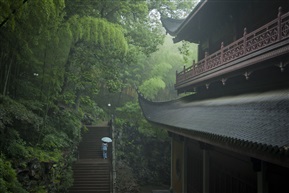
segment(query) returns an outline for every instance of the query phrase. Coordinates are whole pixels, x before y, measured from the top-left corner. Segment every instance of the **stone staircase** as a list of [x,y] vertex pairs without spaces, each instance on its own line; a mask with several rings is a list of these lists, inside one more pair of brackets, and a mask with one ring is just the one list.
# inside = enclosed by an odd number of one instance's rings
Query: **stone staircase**
[[101,143],[102,145],[101,138],[104,137],[111,137],[109,127],[103,126],[87,126],[89,131],[85,133],[79,146],[79,158],[73,165],[74,181],[73,186],[69,189],[69,193],[110,193],[111,191],[111,143],[109,143],[108,152],[108,159],[103,159],[102,156]]

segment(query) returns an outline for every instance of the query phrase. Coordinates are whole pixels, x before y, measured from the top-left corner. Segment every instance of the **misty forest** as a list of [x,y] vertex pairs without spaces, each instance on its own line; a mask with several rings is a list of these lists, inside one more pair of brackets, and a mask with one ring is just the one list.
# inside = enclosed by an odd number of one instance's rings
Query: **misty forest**
[[87,129],[86,125],[96,124],[107,121],[114,116],[117,133],[120,137],[116,144],[116,152],[117,166],[125,172],[118,172],[118,178],[123,179],[118,186],[138,187],[147,184],[170,184],[170,141],[166,131],[151,125],[142,116],[137,97],[136,88],[148,99],[155,101],[167,101],[178,97],[174,88],[176,71],[190,65],[196,56],[196,47],[186,42],[174,44],[171,37],[167,35],[160,21],[160,17],[184,18],[192,10],[195,1],[138,0],[0,0],[0,175],[0,192],[10,193],[45,192],[67,192],[73,181],[71,165],[76,158],[77,147]]

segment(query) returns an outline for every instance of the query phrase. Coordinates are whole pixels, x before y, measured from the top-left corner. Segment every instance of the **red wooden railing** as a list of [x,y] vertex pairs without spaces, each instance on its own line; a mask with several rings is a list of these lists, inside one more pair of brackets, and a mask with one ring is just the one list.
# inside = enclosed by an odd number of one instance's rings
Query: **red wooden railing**
[[282,15],[281,12],[281,8],[280,6],[277,18],[263,26],[252,32],[247,34],[246,27],[244,30],[243,37],[225,47],[222,42],[221,47],[216,53],[209,55],[205,52],[205,58],[196,63],[193,60],[193,65],[187,68],[185,68],[180,72],[176,74],[176,86],[189,79],[193,77],[221,66],[240,58],[262,49],[276,43],[281,41],[289,37],[289,12]]

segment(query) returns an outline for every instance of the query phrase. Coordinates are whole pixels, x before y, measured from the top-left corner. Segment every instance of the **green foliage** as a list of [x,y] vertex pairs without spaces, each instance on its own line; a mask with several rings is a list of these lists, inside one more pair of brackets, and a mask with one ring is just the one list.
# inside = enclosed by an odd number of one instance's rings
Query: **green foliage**
[[116,121],[117,129],[116,129],[118,141],[117,142],[117,158],[125,163],[130,166],[133,171],[134,176],[139,184],[154,183],[169,183],[169,179],[170,151],[170,141],[165,130],[155,127],[154,127],[147,122],[142,115],[138,103],[128,102],[122,107],[117,109],[117,117]]
[[5,158],[1,153],[0,158],[0,192],[7,193],[16,193],[14,192],[21,193],[28,193],[21,185],[18,181],[17,179],[17,175],[15,171],[12,167],[10,162],[9,161],[5,159]]
[[18,139],[12,140],[11,141],[8,146],[6,155],[14,159],[27,159],[27,158],[31,156],[29,156],[29,152],[27,148],[25,146],[25,142],[19,138]]
[[37,127],[38,126],[41,124],[41,120],[40,117],[39,117],[30,111],[22,104],[15,101],[8,97],[3,97],[5,96],[0,95],[0,113],[1,117],[0,122],[0,129],[4,129],[4,126],[7,125],[12,125],[13,123],[13,121],[21,121],[21,122],[26,124],[30,124]]
[[139,89],[147,98],[154,99],[156,96],[159,90],[164,89],[166,85],[165,86],[165,82],[162,79],[158,77],[155,77],[145,81],[139,88]]
[[167,139],[167,134],[165,130],[154,127],[145,120],[142,114],[142,112],[138,103],[136,102],[131,102],[133,101],[125,103],[122,107],[117,108],[116,111],[117,118],[116,123],[119,125],[125,125],[128,123],[137,126],[137,130],[141,133],[148,137],[155,137],[159,138],[163,140]]
[[179,46],[178,49],[180,53],[183,57],[184,62],[189,65],[191,65],[193,62],[193,60],[197,61],[197,45],[191,44],[189,42],[183,41],[182,40],[180,48]]
[[69,143],[63,139],[68,139],[68,137],[65,133],[61,132],[56,132],[58,133],[45,135],[45,136],[43,140],[43,148],[46,149],[51,150],[56,149],[60,149],[65,148],[69,146]]
[[77,42],[83,40],[90,44],[93,43],[96,47],[98,46],[102,49],[109,50],[107,49],[112,49],[116,50],[116,54],[125,54],[127,50],[127,43],[124,37],[123,30],[119,25],[113,24],[105,20],[100,18],[86,17],[79,18],[78,16],[74,16],[69,21],[71,28],[72,33],[73,31],[74,41]]
[[[108,109],[102,106],[110,99],[98,97],[100,92],[117,93],[123,91],[129,91],[132,97],[132,85],[140,86],[143,93],[151,98],[158,98],[160,92],[172,84],[172,76],[179,60],[171,59],[181,57],[167,51],[155,52],[164,48],[158,46],[163,43],[164,38],[163,31],[159,22],[151,22],[150,11],[156,9],[168,9],[173,7],[185,9],[187,6],[166,1],[117,0],[111,1],[98,0],[94,1],[88,0],[53,0],[39,1],[35,0],[23,1],[0,0],[0,36],[0,105],[0,151],[2,155],[0,165],[5,165],[5,170],[10,173],[11,167],[19,172],[8,174],[12,180],[8,183],[7,179],[0,178],[1,191],[21,192],[21,186],[29,192],[66,192],[72,181],[71,164],[75,158],[75,152],[81,137],[81,132],[85,130],[84,124],[93,124],[104,117]],[[165,132],[159,129],[153,128],[143,119],[138,104],[134,102],[122,105],[121,97],[113,99],[122,107],[118,109],[121,131],[126,135],[120,145],[132,144],[128,159],[134,159],[139,152],[149,156],[162,156],[156,151],[148,153],[141,138],[145,139],[153,144],[150,148],[157,148],[159,142],[155,139],[156,135],[166,142]],[[134,166],[141,179],[149,180],[147,176],[152,175],[153,179],[160,178],[160,173],[153,171],[159,168],[163,169],[168,166],[151,163],[148,159],[138,158],[134,161],[127,160]],[[136,141],[130,136],[130,132],[136,136]],[[14,186],[17,182],[16,177],[21,184]]]
[[[22,172],[18,173],[17,176],[23,187],[30,192],[56,192],[60,190],[63,192],[72,184],[72,173],[70,165],[71,165],[77,145],[80,140],[80,131],[81,125],[80,120],[77,120],[77,114],[72,114],[67,111],[55,111],[55,115],[60,115],[61,112],[63,117],[58,116],[52,117],[47,120],[46,126],[43,126],[43,122],[35,113],[41,112],[37,103],[31,104],[32,111],[24,106],[30,103],[27,101],[20,103],[7,97],[1,96],[0,111],[0,119],[1,125],[0,129],[1,133],[0,141],[1,149],[1,153],[7,157],[10,161],[9,163]],[[8,191],[11,189],[10,185],[5,184],[4,188]],[[65,119],[67,116],[67,120],[62,125],[61,118]],[[20,190],[18,191],[11,191],[14,192],[21,192]]]
[[[182,50],[183,43],[173,44],[172,40],[170,36],[166,36],[164,40],[164,44],[159,46],[158,51],[153,53],[148,57],[143,53],[139,52],[139,50],[135,47],[131,46],[129,50],[127,60],[132,63],[122,76],[126,81],[126,86],[133,85],[137,85],[144,96],[150,99],[157,100],[168,100],[177,97],[177,93],[174,89],[176,71],[178,71],[183,68],[183,66],[191,65],[192,60],[197,57],[196,52],[197,45],[191,45],[185,44],[186,52],[179,53],[181,48]],[[187,58],[187,61],[184,60]]]
[[139,186],[136,179],[133,171],[132,168],[128,166],[128,164],[122,161],[118,161],[117,163],[116,161],[116,168],[117,172],[116,181],[116,188],[117,192],[126,192],[135,193],[139,193]]
[[[134,102],[127,102],[127,103],[123,105],[123,106],[116,109],[117,114],[119,118],[135,124],[138,124],[143,120],[140,113],[141,111],[141,110],[138,103]],[[119,119],[118,121],[120,121]]]
[[159,11],[163,16],[175,18],[183,18],[187,16],[192,10],[199,0],[183,1],[177,1],[159,0],[155,0],[153,1],[149,1],[149,6],[151,9],[155,9]]
[[[118,159],[128,163],[128,165],[132,168],[134,175],[137,180],[138,184],[146,184],[151,183],[156,184],[160,183],[169,184],[170,170],[170,142],[167,136],[165,138],[164,132],[158,132],[159,128],[151,127],[148,123],[145,127],[136,125],[128,122],[123,122],[121,125],[118,120],[117,132],[117,136],[119,140],[117,142],[117,157]],[[155,135],[157,132],[162,133],[161,137]]]
[[127,34],[129,42],[130,43],[137,47],[140,51],[148,56],[158,50],[158,45],[162,44],[164,36],[160,28],[153,28],[147,24],[145,23],[138,23],[129,29],[129,31]]

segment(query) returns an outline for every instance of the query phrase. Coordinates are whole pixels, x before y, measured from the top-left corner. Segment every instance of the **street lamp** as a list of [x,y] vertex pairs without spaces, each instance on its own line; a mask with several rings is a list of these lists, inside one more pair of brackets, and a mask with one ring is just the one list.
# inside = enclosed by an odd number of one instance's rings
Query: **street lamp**
[[111,108],[110,110],[111,104],[109,103],[107,104],[108,108],[108,118],[111,119]]

